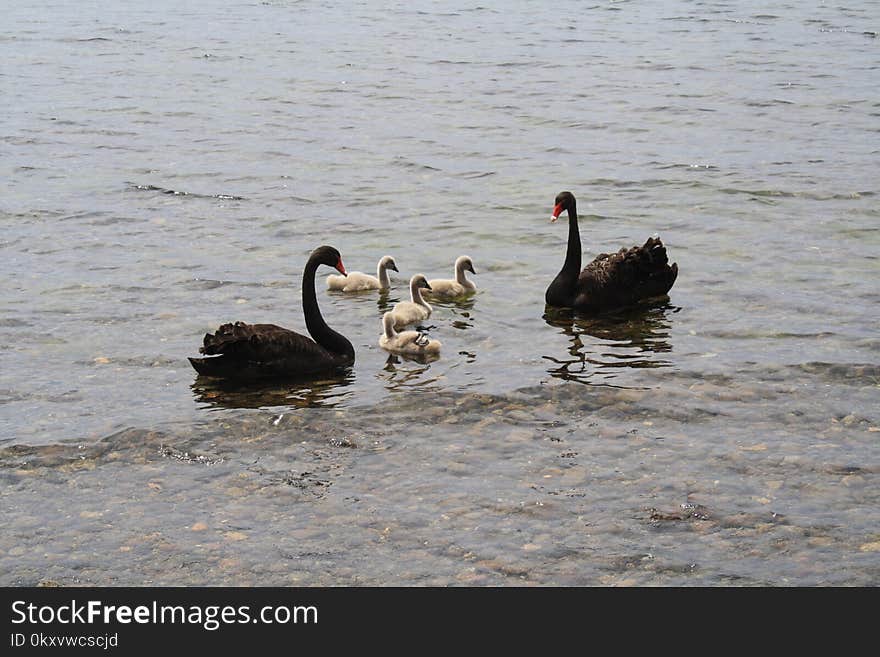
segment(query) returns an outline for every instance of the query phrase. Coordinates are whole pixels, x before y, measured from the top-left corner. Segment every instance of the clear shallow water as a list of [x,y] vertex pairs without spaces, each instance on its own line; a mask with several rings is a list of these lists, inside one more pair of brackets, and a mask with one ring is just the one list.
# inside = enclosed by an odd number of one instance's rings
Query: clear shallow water
[[[794,3],[557,3],[552,10],[487,3],[477,10],[411,2],[378,11],[367,4],[265,3],[82,7],[65,2],[9,8],[0,42],[0,90],[9,108],[0,124],[0,223],[0,442],[4,531],[0,546],[3,583],[468,584],[877,584],[880,574],[877,478],[880,469],[877,164],[880,151],[877,5],[803,7]],[[348,268],[372,272],[380,255],[392,253],[402,271],[389,298],[318,293],[327,322],[353,340],[359,359],[347,377],[308,385],[227,390],[198,381],[184,357],[195,354],[202,334],[227,320],[270,321],[301,330],[300,269],[312,247],[325,243],[339,247]],[[578,195],[585,258],[661,234],[681,272],[668,302],[598,320],[545,313],[542,294],[563,260],[567,227],[548,223],[553,196],[564,188]],[[447,276],[461,252],[473,256],[480,292],[471,303],[438,305],[430,322],[445,351],[435,363],[391,362],[377,344],[382,309],[405,295],[408,275]]]

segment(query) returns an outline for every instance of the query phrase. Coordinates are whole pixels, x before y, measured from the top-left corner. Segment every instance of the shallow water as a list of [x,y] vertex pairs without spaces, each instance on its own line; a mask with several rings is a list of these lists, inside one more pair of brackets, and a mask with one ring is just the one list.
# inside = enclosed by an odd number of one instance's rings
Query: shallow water
[[[487,2],[474,9],[424,2],[394,4],[294,2],[166,4],[145,7],[22,2],[7,10],[0,40],[0,91],[9,108],[0,124],[0,277],[0,470],[4,531],[0,537],[0,584],[480,584],[875,585],[880,583],[880,380],[878,195],[880,26],[875,2],[816,7],[782,2],[555,3],[552,9]],[[304,328],[300,305],[300,270],[311,249],[324,242],[338,247],[349,270],[373,271],[380,255],[393,254],[401,271],[389,296],[318,293],[326,319],[356,345],[357,365],[345,375],[316,382],[232,388],[197,379],[187,362],[205,332],[234,319]],[[565,257],[566,225],[547,221],[555,194],[565,188],[577,194],[585,259],[661,234],[681,272],[668,300],[593,319],[544,309],[543,294]],[[377,346],[382,311],[405,295],[409,275],[447,276],[462,252],[473,257],[479,293],[465,304],[436,304],[429,331],[444,344],[441,359],[425,364],[390,358]]]

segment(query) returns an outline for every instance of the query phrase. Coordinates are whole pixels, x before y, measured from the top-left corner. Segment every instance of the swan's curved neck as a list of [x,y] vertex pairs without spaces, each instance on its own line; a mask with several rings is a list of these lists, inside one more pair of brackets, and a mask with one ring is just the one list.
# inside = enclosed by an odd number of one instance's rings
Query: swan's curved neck
[[577,283],[581,267],[581,246],[575,201],[573,199],[568,207],[569,225],[569,233],[566,257],[562,268],[546,291],[545,298],[547,303],[554,306],[565,307],[572,305],[576,294]]
[[581,268],[581,243],[579,234],[578,219],[576,209],[576,204],[573,199],[568,209],[569,225],[569,232],[566,258],[563,267],[562,271],[577,277]]
[[431,308],[423,298],[419,287],[417,282],[412,281],[410,285],[411,297],[412,302],[421,306],[428,308]]
[[306,263],[303,274],[302,295],[303,311],[308,332],[317,343],[329,351],[334,353],[353,356],[354,352],[353,346],[345,337],[331,329],[324,320],[320,311],[317,300],[315,286],[315,274],[319,263],[316,258],[311,257]]
[[468,281],[466,277],[464,267],[466,262],[462,261],[460,262],[456,262],[455,267],[455,279],[459,284],[463,285],[467,285]]
[[390,313],[386,313],[383,317],[384,336],[388,339],[393,339],[397,334],[394,328],[394,316]]
[[388,263],[381,259],[377,267],[377,277],[380,282],[380,286],[384,288],[390,287],[390,278],[387,269],[387,264]]

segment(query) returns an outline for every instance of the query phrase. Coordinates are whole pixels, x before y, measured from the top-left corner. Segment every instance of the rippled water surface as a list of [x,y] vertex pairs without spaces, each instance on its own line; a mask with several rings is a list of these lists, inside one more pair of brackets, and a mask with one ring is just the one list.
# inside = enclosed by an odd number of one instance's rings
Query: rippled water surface
[[[0,584],[152,584],[877,585],[880,581],[880,290],[880,37],[878,3],[692,2],[439,3],[211,2],[157,3],[18,2],[5,9],[0,38],[0,179],[0,505]],[[328,323],[354,343],[358,360],[350,373],[314,382],[231,387],[197,379],[188,362],[205,332],[226,321],[273,322],[304,332],[300,302],[302,264],[320,243],[338,247],[349,270],[373,271],[380,255],[393,254],[400,269],[390,294],[331,295],[318,280],[318,298]],[[565,188],[577,195],[585,259],[661,234],[681,272],[668,300],[596,319],[544,309],[543,294],[565,257],[566,225],[548,223],[554,196]],[[377,345],[382,311],[407,295],[406,281],[414,272],[445,278],[462,252],[473,257],[479,293],[465,303],[437,304],[427,326],[444,343],[441,359],[425,364],[388,357]]]

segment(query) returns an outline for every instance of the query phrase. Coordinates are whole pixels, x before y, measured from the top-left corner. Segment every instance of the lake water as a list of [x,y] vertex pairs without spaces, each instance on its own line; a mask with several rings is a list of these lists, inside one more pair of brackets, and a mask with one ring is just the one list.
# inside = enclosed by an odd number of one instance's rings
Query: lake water
[[[723,1],[506,3],[342,2],[39,3],[26,0],[5,8],[0,41],[0,179],[0,507],[0,584],[471,585],[880,585],[880,93],[880,4]],[[358,361],[347,375],[310,384],[223,388],[198,380],[188,363],[206,332],[227,321],[271,322],[302,331],[301,268],[313,247],[337,246],[348,269],[372,272],[381,255],[392,254],[400,269],[389,296],[328,294],[320,271],[318,299],[328,323],[354,342]],[[667,302],[597,319],[545,312],[543,294],[563,262],[568,227],[548,221],[555,195],[565,188],[577,195],[585,260],[660,233],[681,272]],[[442,358],[427,365],[388,357],[378,346],[382,310],[407,295],[408,276],[449,277],[454,259],[465,252],[473,258],[479,293],[465,304],[438,304],[428,324],[443,344]]]

